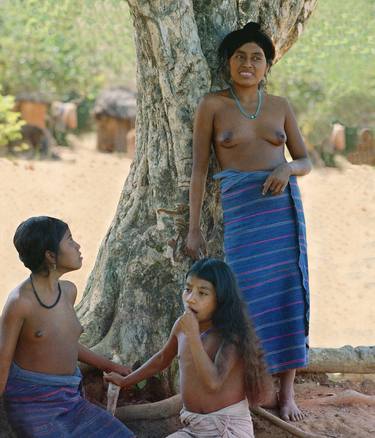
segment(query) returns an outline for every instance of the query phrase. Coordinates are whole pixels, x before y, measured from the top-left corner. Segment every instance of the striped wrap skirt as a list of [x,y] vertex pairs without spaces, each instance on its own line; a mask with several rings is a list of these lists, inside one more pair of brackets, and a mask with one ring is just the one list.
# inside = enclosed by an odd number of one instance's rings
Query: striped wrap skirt
[[17,436],[24,438],[83,438],[87,437],[106,438],[130,438],[135,436],[130,430],[108,412],[84,399],[81,393],[81,383],[82,377],[78,367],[74,375],[53,375],[25,370],[13,362],[10,370],[4,397],[5,406],[9,422]]
[[247,305],[249,314],[262,345],[269,371],[273,374],[291,369],[305,367],[308,361],[309,289],[305,222],[300,193],[295,176],[291,176],[285,191],[281,195],[262,194],[263,185],[270,171],[255,171],[249,172],[227,169],[215,175],[214,178],[220,180],[224,225],[224,248],[226,261],[235,273],[242,296]]

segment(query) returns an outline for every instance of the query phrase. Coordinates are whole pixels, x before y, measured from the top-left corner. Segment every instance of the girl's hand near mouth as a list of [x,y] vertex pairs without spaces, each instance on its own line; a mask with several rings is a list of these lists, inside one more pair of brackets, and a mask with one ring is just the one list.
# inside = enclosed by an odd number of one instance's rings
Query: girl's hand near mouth
[[199,335],[199,324],[197,319],[193,311],[188,307],[186,307],[184,313],[180,318],[179,322],[179,326],[183,333],[188,337],[200,336]]

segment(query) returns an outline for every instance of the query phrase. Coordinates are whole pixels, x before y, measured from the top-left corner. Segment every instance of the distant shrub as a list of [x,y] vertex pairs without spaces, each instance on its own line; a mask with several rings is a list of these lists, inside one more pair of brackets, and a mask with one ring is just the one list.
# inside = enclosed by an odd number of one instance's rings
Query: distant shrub
[[[10,142],[18,140],[22,138],[21,131],[21,127],[25,122],[20,119],[20,113],[13,111],[15,101],[13,96],[4,96],[0,94],[0,148],[7,146]],[[1,87],[0,92],[1,93]]]

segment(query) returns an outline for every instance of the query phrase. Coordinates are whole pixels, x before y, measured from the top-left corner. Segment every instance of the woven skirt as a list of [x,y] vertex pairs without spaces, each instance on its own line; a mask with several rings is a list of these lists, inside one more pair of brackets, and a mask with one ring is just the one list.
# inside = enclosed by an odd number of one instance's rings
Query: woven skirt
[[215,175],[215,179],[220,180],[224,223],[224,246],[226,262],[230,265],[236,276],[242,296],[248,307],[248,311],[262,345],[269,370],[272,374],[295,368],[306,367],[308,360],[309,289],[305,221],[300,193],[295,176],[290,177],[289,183],[282,194],[274,196],[269,193],[262,195],[263,185],[270,172],[266,171],[245,172],[229,169]]

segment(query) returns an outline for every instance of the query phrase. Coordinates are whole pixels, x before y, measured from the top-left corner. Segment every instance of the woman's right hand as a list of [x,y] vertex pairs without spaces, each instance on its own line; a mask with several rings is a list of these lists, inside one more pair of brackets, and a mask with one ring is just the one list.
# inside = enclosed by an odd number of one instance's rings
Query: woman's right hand
[[186,252],[192,259],[197,260],[203,257],[203,256],[207,256],[207,249],[206,242],[200,229],[195,231],[189,231],[187,236],[186,243]]
[[122,376],[119,374],[115,372],[106,373],[104,372],[103,374],[103,378],[105,382],[109,383],[110,382],[115,384],[122,388],[126,387],[126,379]]

